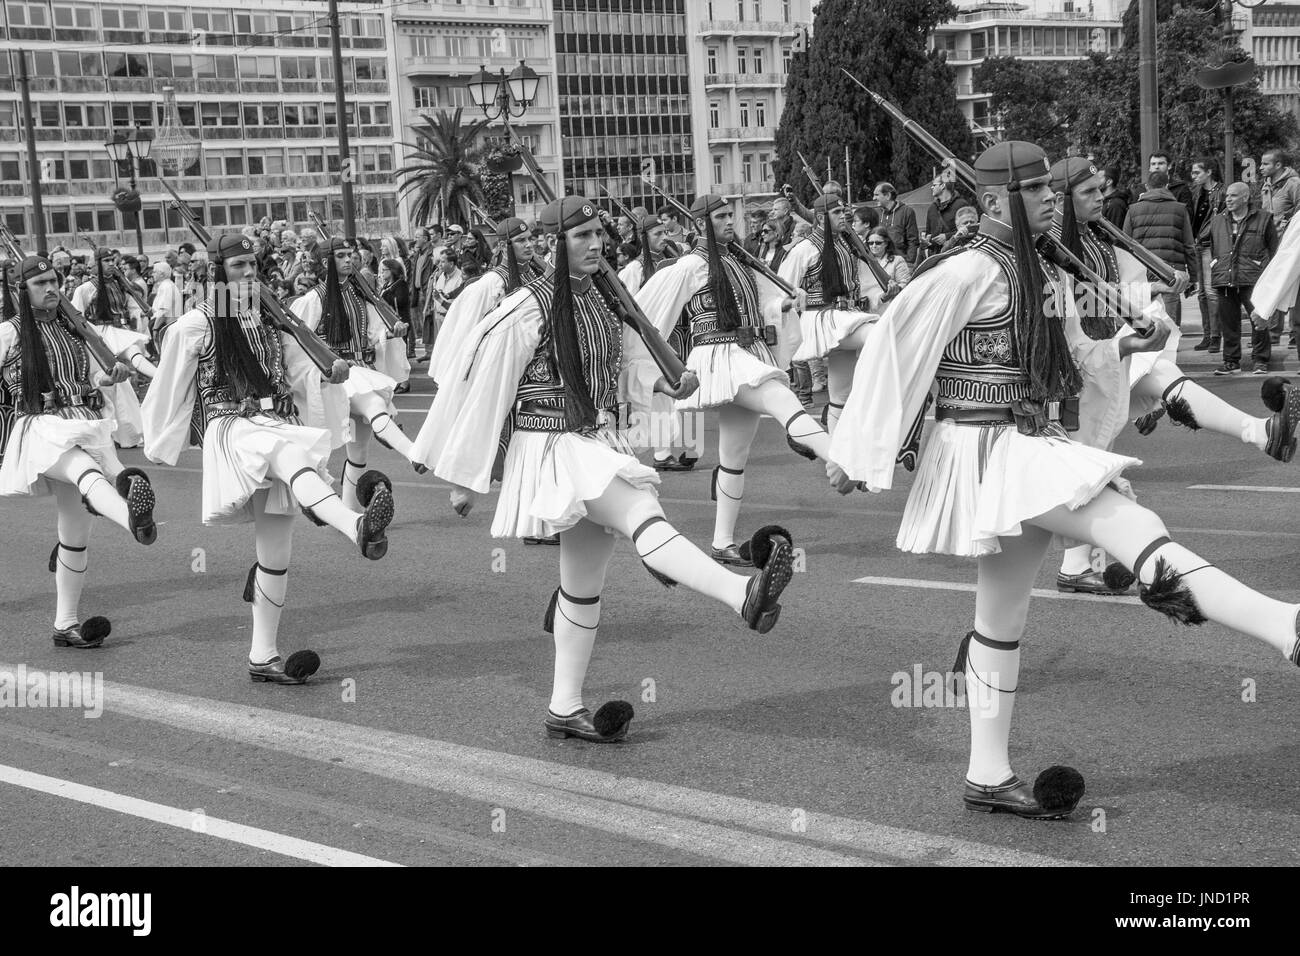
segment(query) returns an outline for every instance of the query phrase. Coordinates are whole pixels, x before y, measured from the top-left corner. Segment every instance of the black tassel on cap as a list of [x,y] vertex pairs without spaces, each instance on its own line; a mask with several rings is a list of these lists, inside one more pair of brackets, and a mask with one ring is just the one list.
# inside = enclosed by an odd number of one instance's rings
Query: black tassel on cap
[[556,259],[554,291],[547,319],[551,337],[551,348],[555,367],[565,391],[565,408],[566,424],[576,430],[595,428],[597,415],[584,368],[577,334],[575,310],[569,270],[569,258],[567,248],[568,234],[562,231],[558,237]]
[[847,295],[847,289],[841,268],[836,246],[837,235],[832,225],[829,208],[823,213],[822,247],[820,251],[821,281],[824,300],[829,301]]
[[706,214],[703,218],[706,224],[705,230],[708,265],[708,285],[715,301],[717,320],[721,329],[732,330],[739,328],[742,323],[742,317],[736,302],[736,293],[722,263],[720,248],[711,217]]

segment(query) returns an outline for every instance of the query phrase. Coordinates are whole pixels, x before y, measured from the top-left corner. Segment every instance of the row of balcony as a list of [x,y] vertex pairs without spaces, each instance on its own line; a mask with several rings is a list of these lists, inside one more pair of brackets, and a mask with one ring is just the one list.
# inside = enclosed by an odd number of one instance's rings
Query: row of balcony
[[483,56],[477,53],[467,53],[459,56],[405,56],[400,59],[401,73],[411,76],[433,74],[459,76],[474,76],[480,66],[511,68],[518,65],[518,59],[512,55],[499,55]]
[[[192,177],[184,177],[170,180],[173,187],[183,194],[227,192],[247,196],[250,190],[300,193],[304,189],[337,190],[338,173],[294,173],[289,174]],[[114,181],[109,179],[41,181],[41,192],[43,197],[62,196],[72,197],[91,196],[103,198],[112,190]],[[358,177],[359,188],[388,186],[396,182],[392,170],[361,173]],[[146,203],[167,198],[168,193],[146,176],[138,185]],[[28,196],[27,183],[0,183],[0,196],[20,198]]]
[[[76,250],[85,247],[88,239],[96,245],[134,252],[136,245],[136,232],[132,229],[112,231],[80,231],[73,233],[47,233],[47,241],[50,248],[61,246]],[[143,229],[143,238],[146,251],[155,256],[166,249],[193,238],[185,225],[179,225],[164,229]],[[365,219],[358,214],[357,221],[358,233],[376,236],[399,234],[401,227],[398,218],[375,218]],[[21,245],[27,245],[34,241],[34,236],[30,238],[20,234],[16,237]],[[218,229],[236,231],[243,226],[220,226]],[[297,226],[309,225],[304,222],[293,224]]]
[[[195,35],[187,31],[99,29],[84,29],[55,27],[52,34],[50,26],[0,26],[0,40],[8,39],[59,44],[88,42],[119,45],[144,46],[193,46]],[[255,47],[331,48],[329,32],[313,35],[301,32],[286,34],[252,34],[199,31],[204,46],[246,48]],[[341,49],[368,50],[382,50],[385,46],[385,38],[352,36],[343,34],[340,43]]]
[[742,196],[753,196],[774,195],[776,191],[775,183],[771,181],[739,183],[729,183],[717,184],[712,187],[714,191],[721,194],[726,198]]
[[710,144],[733,141],[774,140],[777,128],[770,126],[760,127],[718,128],[708,130],[708,140]]
[[[202,141],[235,140],[324,140],[337,136],[337,125],[330,124],[324,126],[282,127],[203,126],[186,130]],[[36,142],[84,142],[100,146],[119,130],[101,127],[64,127],[60,128],[36,128],[35,137]],[[380,139],[391,140],[394,133],[390,124],[349,126],[350,136],[361,140]],[[18,129],[0,129],[0,143],[17,143],[26,141]]]
[[707,20],[700,23],[698,32],[702,36],[732,35],[737,36],[770,36],[793,35],[800,28],[796,24],[777,21],[733,21]]
[[[204,79],[160,77],[33,77],[29,80],[32,93],[102,93],[131,92],[161,95],[166,87],[172,87],[179,94],[212,93],[334,93],[333,79]],[[349,95],[390,95],[390,84],[385,80],[346,81]],[[0,91],[17,91],[17,85],[14,77],[0,77]]]
[[784,87],[786,79],[786,75],[779,73],[720,73],[705,75],[705,86],[726,86],[749,87],[761,86]]

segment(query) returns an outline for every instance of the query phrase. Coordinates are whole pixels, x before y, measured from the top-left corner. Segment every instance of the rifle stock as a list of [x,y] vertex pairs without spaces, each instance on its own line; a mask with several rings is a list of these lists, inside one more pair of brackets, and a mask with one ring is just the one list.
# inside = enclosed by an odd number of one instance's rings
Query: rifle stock
[[[294,314],[282,306],[266,283],[259,280],[259,304],[265,307],[275,325],[282,331],[291,335],[320,371],[328,377],[333,375],[338,364],[344,362],[316,333],[312,331]],[[198,219],[192,208],[180,197],[166,180],[158,177],[165,189],[171,194],[174,206],[185,220],[192,233],[205,247],[211,240],[211,235]]]
[[[119,359],[96,330],[73,305],[60,287],[58,312],[65,320],[87,344],[88,349],[93,353],[97,361],[106,372],[111,372]],[[7,226],[0,225],[0,238],[15,264],[20,263],[25,256],[15,237]]]

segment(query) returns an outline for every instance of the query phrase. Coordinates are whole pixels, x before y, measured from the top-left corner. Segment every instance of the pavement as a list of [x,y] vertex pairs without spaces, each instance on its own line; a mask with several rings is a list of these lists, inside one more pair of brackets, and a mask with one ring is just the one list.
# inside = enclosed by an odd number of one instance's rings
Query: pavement
[[[200,453],[185,452],[178,468],[149,467],[159,496],[160,540],[147,550],[101,519],[95,526],[82,615],[108,614],[114,631],[101,650],[54,649],[49,639],[54,597],[46,560],[56,537],[51,499],[0,499],[6,538],[0,604],[0,672],[88,672],[104,681],[93,708],[0,706],[0,865],[430,865],[1008,864],[1297,865],[1300,674],[1268,647],[1214,624],[1184,629],[1129,598],[1060,597],[1054,589],[1055,555],[1043,567],[1029,615],[1011,755],[1022,777],[1061,762],[1083,772],[1088,791],[1071,820],[1047,824],[964,812],[960,798],[968,745],[967,715],[935,689],[973,615],[973,562],[900,554],[893,543],[911,478],[901,471],[894,491],[841,498],[827,487],[821,467],[790,454],[775,422],[762,424],[750,466],[741,533],[775,521],[790,529],[801,552],[778,627],[756,636],[732,612],[684,589],[666,590],[648,576],[626,541],[616,551],[586,690],[589,704],[625,698],[637,708],[628,741],[614,746],[548,739],[543,733],[553,654],[540,620],[557,578],[557,549],[488,538],[492,499],[462,520],[447,505],[447,489],[376,446],[370,462],[395,478],[398,509],[387,559],[368,563],[337,532],[298,523],[280,651],[312,647],[324,660],[316,679],[301,688],[250,683],[244,670],[251,616],[239,598],[253,554],[250,527],[204,528],[199,521]],[[1127,429],[1116,449],[1146,461],[1130,475],[1141,500],[1162,515],[1175,538],[1270,596],[1300,602],[1300,463],[1282,465],[1234,439],[1175,427],[1166,419],[1148,439]],[[708,415],[704,457],[693,472],[664,475],[660,493],[669,518],[696,543],[708,546],[714,508],[707,495],[717,419]],[[1198,335],[1191,301],[1181,356],[1186,373],[1237,406],[1262,415],[1258,377],[1212,378],[1218,357],[1190,350]],[[422,365],[398,403],[409,431],[416,429],[431,398]],[[1276,372],[1294,377],[1296,353],[1275,349]]]

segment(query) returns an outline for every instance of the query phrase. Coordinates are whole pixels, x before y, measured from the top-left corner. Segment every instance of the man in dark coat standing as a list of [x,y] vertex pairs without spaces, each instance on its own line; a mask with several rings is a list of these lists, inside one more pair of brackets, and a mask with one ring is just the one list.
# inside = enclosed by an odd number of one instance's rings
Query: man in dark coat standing
[[[1176,200],[1168,188],[1168,175],[1161,171],[1150,173],[1148,190],[1130,207],[1123,226],[1124,232],[1136,239],[1143,247],[1157,256],[1177,271],[1187,273],[1194,284],[1197,280],[1198,267],[1189,212],[1184,204]],[[1176,325],[1181,325],[1181,295],[1176,293],[1161,293],[1167,313]]]
[[1218,294],[1224,363],[1214,371],[1214,375],[1232,375],[1240,373],[1242,308],[1252,319],[1252,356],[1255,374],[1267,374],[1271,356],[1271,340],[1268,327],[1269,316],[1256,319],[1250,295],[1266,264],[1277,253],[1278,237],[1272,214],[1266,210],[1249,211],[1250,191],[1245,183],[1235,182],[1228,187],[1225,196],[1225,211],[1213,217],[1210,226],[1211,252],[1211,280]]

